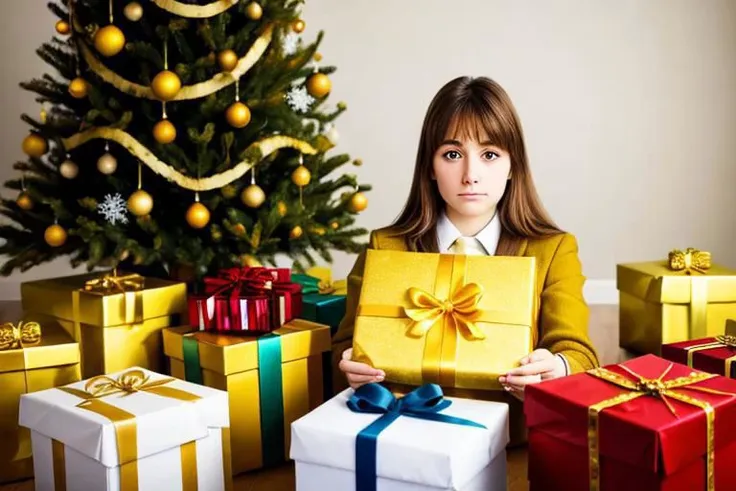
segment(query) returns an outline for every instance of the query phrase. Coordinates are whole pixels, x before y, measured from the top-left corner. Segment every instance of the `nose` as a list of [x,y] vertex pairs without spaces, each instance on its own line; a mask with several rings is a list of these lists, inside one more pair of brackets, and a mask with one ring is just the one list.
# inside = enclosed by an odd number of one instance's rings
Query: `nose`
[[469,157],[465,159],[464,165],[463,180],[463,184],[468,185],[478,184],[480,176],[479,171],[479,165],[482,165],[475,157]]

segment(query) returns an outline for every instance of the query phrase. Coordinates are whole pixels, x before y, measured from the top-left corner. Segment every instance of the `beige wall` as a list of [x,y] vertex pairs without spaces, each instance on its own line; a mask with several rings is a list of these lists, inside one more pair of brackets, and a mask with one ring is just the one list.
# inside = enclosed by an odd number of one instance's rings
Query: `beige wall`
[[[408,189],[421,120],[430,98],[443,83],[460,74],[492,76],[508,89],[523,121],[534,174],[542,199],[559,224],[578,236],[586,276],[611,286],[617,262],[665,257],[670,248],[694,246],[712,251],[717,261],[736,268],[736,17],[736,0],[551,0],[543,1],[457,0],[388,1],[308,0],[304,10],[308,40],[320,29],[327,31],[321,51],[325,62],[339,67],[333,78],[332,104],[345,99],[350,110],[338,120],[339,148],[365,160],[363,168],[349,168],[375,187],[360,223],[369,228],[383,226],[398,214]],[[21,157],[20,142],[26,130],[17,118],[21,111],[38,112],[31,95],[18,90],[17,83],[46,70],[32,51],[53,32],[52,19],[41,2],[12,2],[2,32],[2,133],[0,179],[11,176],[11,163]],[[9,280],[67,273],[68,265],[64,259]],[[345,275],[354,258],[338,253],[335,265],[336,275]]]

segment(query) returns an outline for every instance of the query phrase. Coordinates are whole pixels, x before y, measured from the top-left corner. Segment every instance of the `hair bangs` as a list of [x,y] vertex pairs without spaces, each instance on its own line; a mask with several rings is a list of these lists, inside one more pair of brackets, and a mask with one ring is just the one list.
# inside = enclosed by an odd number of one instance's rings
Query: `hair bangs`
[[448,116],[445,130],[441,137],[440,142],[446,140],[470,140],[479,143],[489,143],[507,151],[513,148],[513,128],[508,125],[504,125],[504,119],[494,111],[492,105],[478,98],[470,98],[457,106],[457,108]]

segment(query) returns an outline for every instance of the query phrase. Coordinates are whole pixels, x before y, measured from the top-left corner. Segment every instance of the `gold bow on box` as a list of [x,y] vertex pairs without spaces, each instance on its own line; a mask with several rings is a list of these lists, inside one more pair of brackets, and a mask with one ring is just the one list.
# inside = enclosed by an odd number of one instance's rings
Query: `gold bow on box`
[[87,291],[101,293],[117,293],[140,290],[144,288],[144,278],[137,274],[129,274],[121,276],[117,276],[117,271],[113,270],[111,274],[107,274],[99,278],[92,279],[85,282],[84,290]]
[[[730,348],[736,351],[736,325],[733,321],[729,320],[726,326],[725,334],[715,336],[715,341],[710,341],[703,343],[690,346],[684,348],[687,352],[687,365],[693,368],[694,360],[694,353],[707,350],[721,348]],[[726,377],[731,377],[733,363],[736,362],[736,354],[724,359],[725,365],[724,373]]]
[[20,321],[17,326],[10,322],[0,325],[0,351],[25,347],[35,345],[39,343],[41,339],[41,328],[39,323],[35,322],[25,322]]
[[688,248],[684,251],[676,249],[669,252],[668,257],[669,268],[675,271],[682,271],[689,276],[694,271],[705,275],[707,270],[711,268],[711,253],[706,251],[702,251],[692,248]]
[[328,294],[339,295],[347,295],[347,284],[346,280],[342,280],[332,281],[332,273],[330,268],[322,267],[314,267],[307,270],[306,274],[319,280],[318,286],[319,290],[319,294],[328,295]]
[[441,300],[426,291],[413,287],[408,290],[408,295],[412,304],[418,308],[404,308],[406,315],[413,321],[409,328],[409,335],[419,337],[423,336],[439,321],[444,318],[456,329],[463,333],[470,339],[485,339],[485,336],[475,323],[482,316],[482,311],[477,308],[483,292],[482,288],[479,284],[470,283],[456,290],[449,299]]

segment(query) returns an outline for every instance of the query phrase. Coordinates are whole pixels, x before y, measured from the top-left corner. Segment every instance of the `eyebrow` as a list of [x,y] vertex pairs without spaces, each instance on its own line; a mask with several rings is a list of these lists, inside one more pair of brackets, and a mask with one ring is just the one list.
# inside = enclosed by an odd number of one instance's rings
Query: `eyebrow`
[[[440,146],[448,145],[463,146],[462,142],[458,140],[454,140],[450,139],[451,140],[445,140],[441,142]],[[479,146],[498,146],[493,142],[489,140],[488,140],[486,141],[480,142]]]

